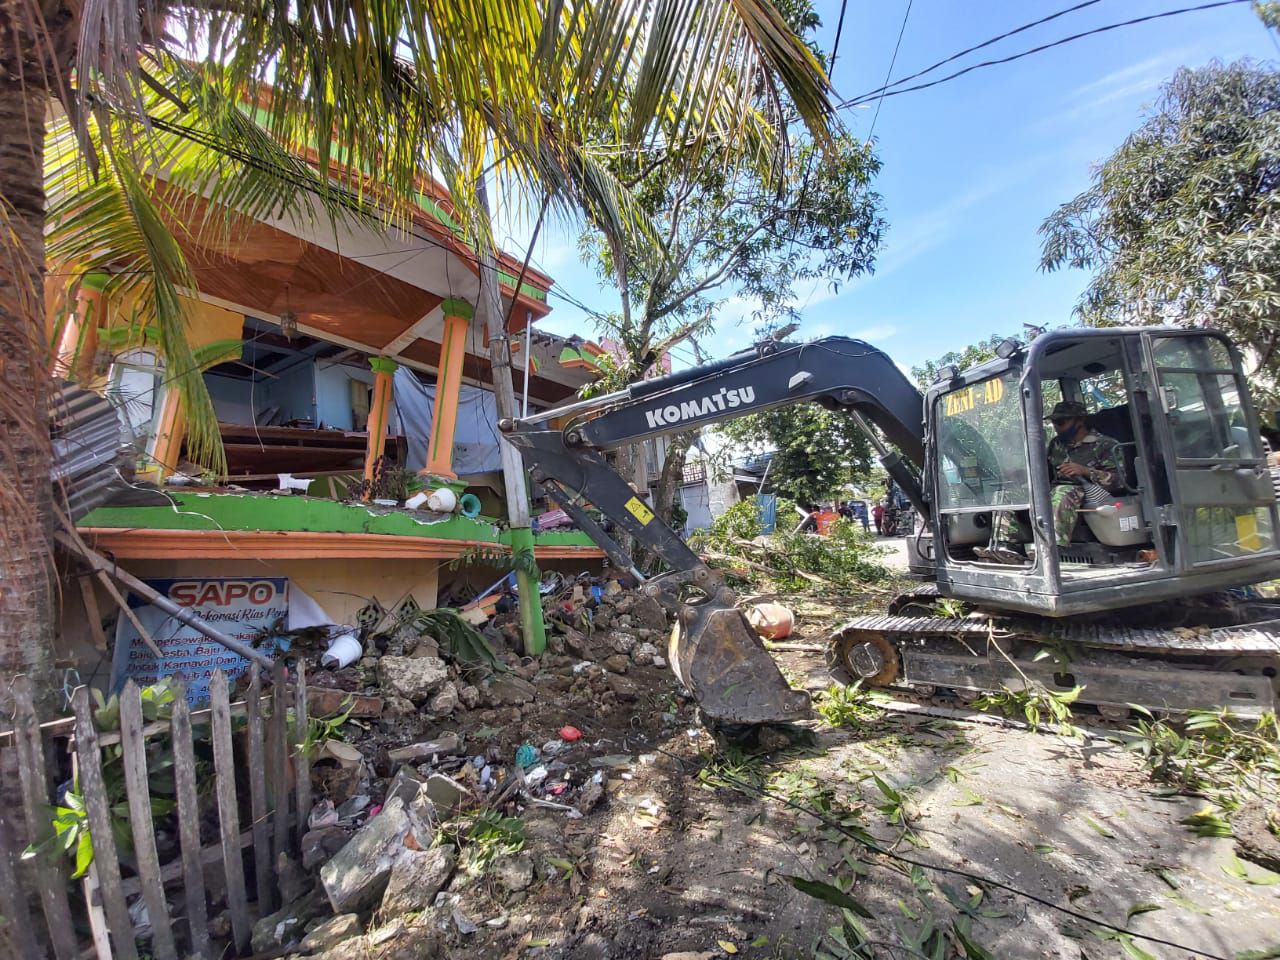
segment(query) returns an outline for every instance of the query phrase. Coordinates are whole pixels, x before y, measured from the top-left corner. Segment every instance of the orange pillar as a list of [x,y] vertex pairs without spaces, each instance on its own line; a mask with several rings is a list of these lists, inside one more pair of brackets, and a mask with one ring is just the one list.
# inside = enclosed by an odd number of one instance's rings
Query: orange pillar
[[457,479],[452,469],[452,458],[465,353],[466,337],[474,312],[473,306],[464,300],[453,298],[443,301],[444,324],[433,412],[433,417],[426,464],[420,473],[448,479]]
[[93,362],[97,347],[104,288],[109,279],[105,274],[93,273],[84,276],[77,286],[74,303],[68,310],[56,347],[52,370],[53,376],[84,381],[92,376]]
[[171,387],[165,391],[157,424],[156,434],[151,455],[152,463],[143,474],[152,474],[157,483],[163,483],[164,478],[175,472],[179,464],[183,440],[185,435],[185,411],[180,391]]
[[376,374],[367,426],[367,444],[364,474],[364,478],[369,481],[373,480],[376,462],[383,456],[387,432],[387,427],[392,396],[392,377],[398,366],[395,361],[385,357],[371,357],[368,362]]

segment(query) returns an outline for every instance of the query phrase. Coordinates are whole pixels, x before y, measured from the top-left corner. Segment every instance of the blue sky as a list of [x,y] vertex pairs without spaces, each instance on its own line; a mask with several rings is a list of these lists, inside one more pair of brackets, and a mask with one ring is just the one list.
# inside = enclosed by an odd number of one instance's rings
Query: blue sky
[[[884,168],[876,182],[888,228],[873,274],[847,283],[835,294],[822,286],[803,295],[801,337],[841,334],[868,339],[908,367],[994,333],[1018,333],[1023,322],[1052,326],[1067,321],[1088,277],[1080,272],[1040,273],[1038,226],[1055,207],[1087,187],[1091,166],[1106,158],[1138,124],[1164,81],[1181,65],[1200,66],[1214,59],[1277,59],[1280,54],[1247,3],[1116,29],[1008,64],[986,68],[934,88],[884,99],[873,133]],[[914,0],[893,71],[894,80],[992,36],[1074,4],[1066,0]],[[849,0],[833,83],[840,97],[858,96],[883,84],[908,0]],[[1013,53],[1102,25],[1195,4],[1192,0],[1105,0],[968,56],[953,67]],[[578,258],[575,231],[556,225],[539,238],[533,257],[567,294],[602,312],[615,308],[617,299]],[[720,357],[751,342],[750,307],[736,299],[725,305],[716,333],[703,344],[709,354]],[[554,296],[554,311],[540,326],[561,334],[593,335],[590,317]],[[818,0],[821,44],[829,51],[835,35],[840,0]],[[853,133],[868,136],[875,106],[843,114]],[[505,246],[524,250],[519,229]]]

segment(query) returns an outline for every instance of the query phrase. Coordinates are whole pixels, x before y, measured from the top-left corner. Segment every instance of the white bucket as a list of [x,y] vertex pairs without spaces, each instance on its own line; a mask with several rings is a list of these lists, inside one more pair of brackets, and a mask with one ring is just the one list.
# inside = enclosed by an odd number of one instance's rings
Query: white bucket
[[345,634],[335,638],[321,658],[320,662],[323,667],[336,670],[344,668],[359,660],[363,653],[363,649],[357,637],[350,634]]
[[457,508],[457,497],[453,490],[446,487],[432,491],[427,500],[427,505],[430,510],[441,513],[451,513]]

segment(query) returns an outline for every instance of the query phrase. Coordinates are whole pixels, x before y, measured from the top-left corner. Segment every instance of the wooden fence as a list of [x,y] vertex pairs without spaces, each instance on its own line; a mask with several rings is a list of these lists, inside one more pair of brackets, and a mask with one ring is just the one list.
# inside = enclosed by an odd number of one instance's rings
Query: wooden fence
[[[0,759],[0,770],[19,769],[22,817],[9,816],[0,802],[0,956],[7,938],[16,957],[69,959],[91,956],[137,960],[134,930],[140,900],[152,932],[146,953],[160,960],[244,954],[249,949],[252,921],[276,909],[281,852],[295,852],[312,805],[309,760],[301,748],[308,727],[306,683],[301,667],[291,686],[277,660],[269,694],[264,698],[258,665],[252,665],[245,701],[231,704],[227,677],[219,669],[210,680],[210,708],[191,712],[181,689],[176,689],[171,718],[146,723],[139,689],[131,680],[121,692],[119,731],[98,731],[91,715],[89,691],[81,686],[73,695],[74,716],[41,725],[34,709],[31,683],[22,677],[14,684],[15,726],[0,748],[13,754]],[[37,846],[50,836],[56,784],[67,779],[68,770],[75,776],[92,844],[93,862],[82,881],[69,880],[72,864],[63,850]],[[163,865],[158,852],[148,762],[147,741],[167,735],[170,739],[178,855]],[[206,870],[217,871],[220,863],[231,948],[210,933],[210,903],[206,894]],[[124,800],[112,789],[104,777],[104,761],[123,766]],[[206,738],[192,734],[207,727],[212,756],[212,776],[206,760],[197,761],[196,744],[207,754]],[[123,864],[115,838],[131,836],[132,858]],[[245,847],[253,853],[252,887],[246,879]],[[29,846],[41,850],[33,856],[21,856]],[[233,717],[245,719],[233,731]],[[170,900],[181,906],[174,916]]]

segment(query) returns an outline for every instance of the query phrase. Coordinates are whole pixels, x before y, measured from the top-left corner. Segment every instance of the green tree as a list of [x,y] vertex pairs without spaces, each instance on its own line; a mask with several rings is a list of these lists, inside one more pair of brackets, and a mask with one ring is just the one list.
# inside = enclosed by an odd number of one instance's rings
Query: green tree
[[1244,61],[1179,70],[1164,87],[1154,112],[1094,174],[1092,187],[1054,212],[1042,225],[1044,270],[1072,267],[1095,271],[1076,309],[1081,320],[1093,325],[1170,323],[1214,327],[1228,333],[1252,356],[1263,391],[1274,392],[1280,361],[1280,176],[1280,73],[1268,66]]
[[[253,131],[241,130],[241,156],[216,137],[209,145],[224,154],[206,186],[262,163],[268,140],[290,153],[313,147],[320,181],[336,177],[392,218],[407,216],[422,169],[437,169],[452,194],[456,215],[486,262],[485,275],[494,280],[484,178],[520,197],[550,197],[568,212],[589,208],[593,221],[623,231],[643,228],[628,195],[602,169],[597,155],[662,138],[682,145],[679,157],[696,157],[708,142],[729,153],[776,154],[784,98],[822,143],[833,111],[826,79],[816,60],[767,0],[703,0],[639,6],[609,3],[545,4],[532,0],[479,0],[466,4],[425,0],[357,6],[321,0],[284,4],[192,4],[108,0],[87,4],[34,0],[0,6],[0,324],[6,354],[0,373],[0,517],[4,533],[0,578],[0,676],[24,670],[47,682],[52,620],[50,568],[53,503],[48,477],[47,353],[43,335],[46,207],[43,171],[47,117],[65,113],[81,161],[92,176],[115,182],[114,202],[77,208],[79,265],[92,265],[95,239],[132,243],[132,261],[164,279],[151,291],[150,308],[171,362],[183,353],[181,305],[167,291],[185,270],[165,216],[176,212],[144,189],[162,166],[153,150],[155,97],[181,107],[173,127],[185,138],[227,128],[245,95],[258,97]],[[199,63],[207,96],[184,96],[165,81],[183,59]],[[199,415],[199,386],[193,376],[183,388]],[[127,236],[113,236],[110,226],[123,212]]]
[[996,348],[1008,337],[997,334],[993,334],[985,339],[965,347],[958,351],[950,351],[933,360],[929,360],[918,366],[912,366],[911,373],[921,390],[926,390],[937,380],[939,369],[948,366],[954,366],[961,371],[996,357]]
[[767,480],[770,489],[803,505],[842,498],[844,484],[865,480],[870,477],[874,459],[868,440],[852,419],[808,403],[776,408],[723,424],[720,431],[739,448],[754,452],[774,451]]
[[[597,319],[597,329],[620,346],[620,355],[609,373],[616,388],[653,375],[659,361],[680,343],[696,340],[718,324],[717,314],[731,298],[751,303],[755,322],[774,327],[797,315],[797,291],[810,284],[838,286],[845,280],[871,270],[883,228],[879,197],[869,186],[880,165],[870,145],[845,134],[821,143],[798,120],[785,127],[786,149],[780,154],[738,156],[712,144],[695,163],[679,163],[669,150],[622,153],[605,164],[653,225],[656,236],[623,238],[593,222],[579,240],[583,256],[620,295],[620,311]],[[674,495],[694,433],[675,435],[667,447],[654,498],[658,515],[670,523]],[[780,5],[792,28],[804,36],[821,25],[806,0],[790,0]],[[784,113],[799,116],[784,103]]]

